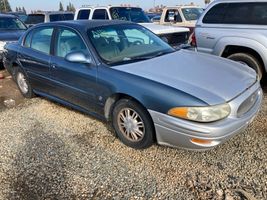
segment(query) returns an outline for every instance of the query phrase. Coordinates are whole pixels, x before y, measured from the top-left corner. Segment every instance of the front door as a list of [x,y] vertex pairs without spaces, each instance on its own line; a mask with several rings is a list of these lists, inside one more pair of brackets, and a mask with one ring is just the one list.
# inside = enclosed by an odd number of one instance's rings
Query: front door
[[97,74],[97,66],[80,63],[75,63],[65,60],[65,56],[70,53],[75,52],[82,52],[86,55],[89,55],[90,53],[84,41],[80,35],[75,31],[65,28],[59,28],[57,31],[54,47],[54,54],[51,58],[51,78],[54,82],[53,94],[58,97],[70,103],[78,106],[84,109],[94,112],[96,104],[96,92],[97,84],[96,80]]

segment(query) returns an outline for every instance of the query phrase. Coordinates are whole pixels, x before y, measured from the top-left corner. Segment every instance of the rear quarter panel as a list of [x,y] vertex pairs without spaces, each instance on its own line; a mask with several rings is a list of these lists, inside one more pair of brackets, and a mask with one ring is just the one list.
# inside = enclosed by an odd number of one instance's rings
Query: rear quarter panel
[[5,45],[4,56],[3,62],[4,66],[11,75],[14,75],[14,66],[13,68],[14,63],[18,64],[19,66],[19,61],[17,59],[18,52],[20,51],[20,46],[18,42],[13,42]]

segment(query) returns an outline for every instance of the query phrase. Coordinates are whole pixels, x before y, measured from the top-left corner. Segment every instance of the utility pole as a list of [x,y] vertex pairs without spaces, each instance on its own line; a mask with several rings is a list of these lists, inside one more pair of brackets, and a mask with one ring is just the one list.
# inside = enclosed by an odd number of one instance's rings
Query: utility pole
[[3,0],[4,6],[4,11],[6,12],[7,11],[6,6],[6,0]]
[[154,4],[153,5],[155,9],[156,1],[156,0],[154,0]]

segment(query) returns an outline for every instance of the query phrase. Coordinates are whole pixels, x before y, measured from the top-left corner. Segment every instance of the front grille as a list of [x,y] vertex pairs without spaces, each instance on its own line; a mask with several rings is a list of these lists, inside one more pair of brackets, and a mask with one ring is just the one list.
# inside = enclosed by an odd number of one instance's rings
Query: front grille
[[178,47],[179,45],[188,43],[189,33],[187,32],[180,32],[182,33],[178,33],[164,34],[160,35],[160,39],[161,38],[173,47]]
[[258,98],[258,91],[257,91],[254,93],[243,102],[239,107],[237,112],[237,116],[240,117],[247,113],[255,104]]

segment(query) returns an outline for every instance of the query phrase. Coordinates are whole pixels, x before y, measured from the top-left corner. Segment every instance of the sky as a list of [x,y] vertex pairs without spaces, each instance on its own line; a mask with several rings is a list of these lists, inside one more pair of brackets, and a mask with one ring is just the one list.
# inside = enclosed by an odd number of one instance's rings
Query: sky
[[[130,4],[134,6],[139,6],[143,8],[143,9],[147,9],[153,7],[154,3],[154,0],[128,0],[124,1],[120,0],[91,0],[87,1],[83,0],[61,0],[65,8],[69,2],[73,3],[76,8],[78,8],[82,6],[83,5],[115,5],[126,4]],[[45,10],[47,11],[58,10],[60,0],[9,0],[10,3],[13,10],[15,10],[16,7],[20,7],[24,6],[25,8],[28,12],[32,10]],[[204,6],[204,0],[155,0],[155,4],[158,5],[162,4],[165,5],[170,6],[182,4],[188,4],[192,2],[193,2],[198,5],[203,6]]]

